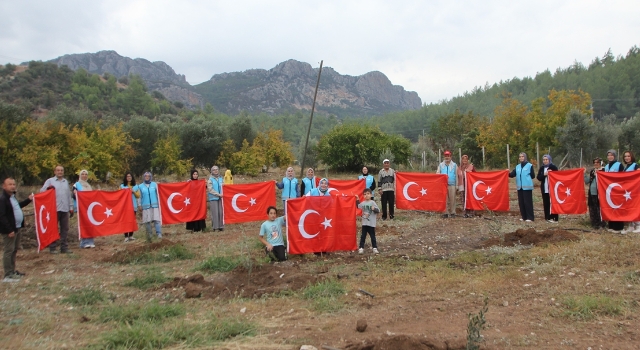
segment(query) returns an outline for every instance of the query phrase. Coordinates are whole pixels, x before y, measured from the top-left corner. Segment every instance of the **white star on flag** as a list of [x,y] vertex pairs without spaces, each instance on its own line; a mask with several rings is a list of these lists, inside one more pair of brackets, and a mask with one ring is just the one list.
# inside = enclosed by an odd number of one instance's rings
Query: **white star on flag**
[[567,196],[570,196],[571,195],[571,191],[570,188],[567,188],[567,190],[565,192]]
[[626,201],[631,200],[631,193],[629,191],[625,190],[625,192],[624,196],[626,199]]
[[112,213],[112,209],[107,208],[105,212],[104,213],[107,217],[107,218],[113,215]]
[[492,190],[491,187],[487,187],[487,189],[485,191],[487,195],[491,193]]
[[249,202],[251,206],[256,205],[256,200],[255,198],[251,198]]
[[427,194],[427,190],[423,188],[422,189],[420,192],[422,196],[425,196]]
[[186,197],[185,201],[184,202],[185,206],[188,206],[190,203],[190,198]]
[[323,223],[322,222],[322,226],[323,224],[326,231],[327,227],[332,227],[331,224],[332,219],[327,219],[325,216],[325,219]]

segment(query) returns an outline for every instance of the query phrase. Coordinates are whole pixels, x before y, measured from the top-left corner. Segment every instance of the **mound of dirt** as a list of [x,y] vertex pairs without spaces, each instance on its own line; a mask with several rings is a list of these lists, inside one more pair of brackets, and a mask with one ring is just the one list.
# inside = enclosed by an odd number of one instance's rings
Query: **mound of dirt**
[[228,273],[217,274],[207,281],[203,276],[198,274],[193,276],[183,278],[177,277],[172,281],[163,284],[160,288],[184,288],[187,298],[199,296],[203,298],[232,298],[238,296],[248,298],[258,298],[264,294],[271,294],[289,290],[297,291],[324,278],[323,274],[317,275],[301,272],[298,266],[288,262],[283,264],[263,265],[254,267],[250,270],[241,266]]
[[543,244],[560,242],[565,241],[576,241],[580,239],[576,234],[560,229],[545,230],[539,232],[532,228],[528,229],[519,229],[514,232],[505,234],[503,242],[499,237],[490,239],[482,243],[481,246],[485,248],[493,246],[511,246],[520,244],[523,245],[531,245],[538,246]]
[[151,251],[155,251],[166,247],[175,245],[176,243],[166,239],[164,239],[150,244],[145,243],[140,245],[128,245],[123,249],[104,259],[103,258],[103,262],[114,263],[125,263],[130,260],[132,257],[140,255]]
[[362,343],[352,343],[347,345],[346,350],[391,350],[404,349],[427,350],[462,350],[466,348],[466,344],[464,340],[448,341],[442,341],[430,339],[423,336],[397,335],[386,335],[378,339],[372,340],[367,340]]

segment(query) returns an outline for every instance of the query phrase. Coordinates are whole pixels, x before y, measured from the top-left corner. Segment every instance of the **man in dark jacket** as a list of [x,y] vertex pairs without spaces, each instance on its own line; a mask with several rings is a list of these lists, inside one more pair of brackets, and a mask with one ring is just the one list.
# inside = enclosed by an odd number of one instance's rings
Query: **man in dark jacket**
[[20,229],[23,225],[24,221],[24,216],[21,209],[30,203],[33,198],[33,193],[27,199],[19,203],[15,197],[16,185],[15,179],[7,178],[3,182],[2,187],[3,189],[0,194],[0,233],[3,237],[4,247],[3,261],[4,273],[4,277],[3,282],[18,282],[20,277],[25,275],[15,269],[17,251],[20,243]]

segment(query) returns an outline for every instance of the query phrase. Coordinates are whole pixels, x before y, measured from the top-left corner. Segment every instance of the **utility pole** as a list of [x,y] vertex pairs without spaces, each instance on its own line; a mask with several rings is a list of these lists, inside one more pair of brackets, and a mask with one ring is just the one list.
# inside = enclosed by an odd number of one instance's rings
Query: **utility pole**
[[310,119],[308,127],[303,155],[302,159],[300,175],[302,180],[306,174],[305,169],[305,165],[306,155],[308,144],[311,126],[316,102],[317,95],[321,74],[323,64],[323,60],[321,60],[315,90]]

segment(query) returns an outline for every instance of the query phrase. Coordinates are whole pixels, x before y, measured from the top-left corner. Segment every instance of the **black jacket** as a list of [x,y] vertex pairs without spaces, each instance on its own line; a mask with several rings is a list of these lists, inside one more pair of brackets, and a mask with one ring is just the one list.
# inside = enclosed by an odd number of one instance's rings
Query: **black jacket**
[[[540,168],[537,175],[537,179],[540,181],[541,185],[541,191],[544,195],[544,191],[545,183],[547,180],[547,176],[544,176],[544,172],[545,166],[541,167]],[[554,171],[558,171],[558,169],[554,164],[550,164],[548,167],[548,169]]]
[[[0,234],[8,234],[16,231],[16,223],[13,210],[13,205],[11,204],[10,197],[11,195],[6,193],[4,190],[0,190]],[[22,209],[32,201],[28,198],[23,201],[18,203]],[[21,226],[24,224],[24,220],[22,221]]]

